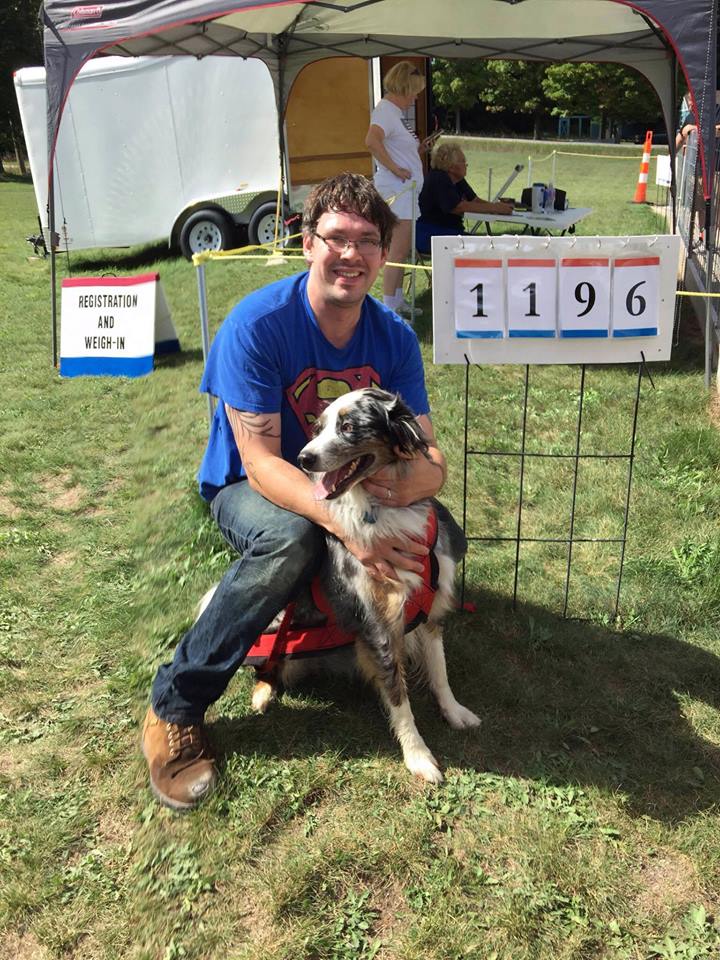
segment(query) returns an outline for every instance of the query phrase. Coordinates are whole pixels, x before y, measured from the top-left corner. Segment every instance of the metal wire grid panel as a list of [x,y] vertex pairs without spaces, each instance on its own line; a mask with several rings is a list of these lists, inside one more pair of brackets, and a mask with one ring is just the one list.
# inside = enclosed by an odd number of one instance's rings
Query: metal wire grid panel
[[[714,158],[712,198],[710,209],[706,210],[699,177],[698,148],[697,132],[692,131],[685,146],[678,154],[676,162],[677,180],[676,195],[677,229],[683,240],[685,259],[683,274],[683,287],[692,290],[706,290],[711,293],[720,293],[720,258],[716,254],[719,240],[720,220],[720,150],[716,147]],[[714,328],[714,341],[720,340],[720,320],[717,300],[709,297],[704,305],[706,320],[706,387],[709,383],[711,361],[709,357],[711,332],[708,326]],[[681,302],[679,297],[676,308],[676,325]]]
[[[513,458],[518,461],[518,503],[514,536],[467,536],[467,543],[515,543],[513,597],[513,609],[517,604],[521,548],[523,544],[538,543],[566,544],[566,558],[563,607],[562,617],[567,618],[574,546],[581,543],[618,545],[619,555],[613,618],[617,618],[625,557],[640,398],[643,373],[647,373],[644,357],[639,365],[633,406],[630,445],[628,452],[582,453],[581,449],[586,376],[586,364],[580,367],[580,385],[575,432],[574,451],[565,453],[527,451],[528,402],[530,379],[530,365],[525,366],[520,443],[520,450],[471,449],[468,444],[469,424],[470,371],[472,364],[466,356],[464,414],[463,493],[462,497],[463,527],[467,535],[468,523],[468,466],[471,457]],[[523,535],[523,515],[526,463],[530,458],[542,458],[571,461],[573,465],[572,492],[567,537],[531,537]],[[579,466],[583,460],[627,461],[627,468],[623,511],[622,536],[613,538],[576,536],[576,514]],[[466,573],[466,558],[463,558],[461,577],[461,610],[465,601]]]

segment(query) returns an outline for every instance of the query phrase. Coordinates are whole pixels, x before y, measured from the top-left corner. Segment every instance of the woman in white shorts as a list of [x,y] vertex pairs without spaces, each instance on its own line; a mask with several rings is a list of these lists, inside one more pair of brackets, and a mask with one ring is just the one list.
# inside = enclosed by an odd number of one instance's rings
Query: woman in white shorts
[[[406,60],[394,65],[383,78],[385,94],[372,112],[370,125],[365,142],[376,163],[375,186],[399,219],[393,233],[387,260],[398,263],[404,262],[410,250],[413,222],[419,215],[418,198],[423,182],[423,170],[420,154],[426,150],[433,137],[420,144],[415,134],[408,130],[402,121],[402,112],[410,106],[425,86],[424,74],[413,64]],[[403,267],[385,266],[383,280],[383,302],[398,313],[407,310],[402,290]],[[411,189],[411,181],[415,181],[415,191]]]

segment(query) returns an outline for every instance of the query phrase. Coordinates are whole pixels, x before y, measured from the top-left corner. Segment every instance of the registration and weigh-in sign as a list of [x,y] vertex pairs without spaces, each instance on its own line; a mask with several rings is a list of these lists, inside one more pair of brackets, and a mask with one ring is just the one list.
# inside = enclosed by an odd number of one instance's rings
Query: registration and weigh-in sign
[[441,363],[608,363],[667,360],[671,352],[679,241],[678,236],[635,237],[434,237],[432,242],[434,362]]
[[66,377],[87,375],[144,376],[153,370],[155,354],[179,351],[179,342],[157,273],[125,277],[67,278],[62,281],[60,375]]

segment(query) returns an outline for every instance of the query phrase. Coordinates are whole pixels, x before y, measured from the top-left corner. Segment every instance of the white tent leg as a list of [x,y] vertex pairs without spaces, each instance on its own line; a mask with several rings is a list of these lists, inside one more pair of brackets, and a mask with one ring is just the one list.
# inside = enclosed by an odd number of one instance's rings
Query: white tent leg
[[[204,366],[206,364],[210,346],[205,273],[205,267],[203,263],[196,266],[200,317],[201,334]],[[210,394],[208,394],[208,425],[210,430],[213,419],[215,407],[215,398]]]
[[413,214],[411,218],[411,264],[410,293],[411,321],[414,322],[415,312],[416,286],[416,224],[415,213],[416,195],[417,185],[413,179],[411,187],[411,201]]

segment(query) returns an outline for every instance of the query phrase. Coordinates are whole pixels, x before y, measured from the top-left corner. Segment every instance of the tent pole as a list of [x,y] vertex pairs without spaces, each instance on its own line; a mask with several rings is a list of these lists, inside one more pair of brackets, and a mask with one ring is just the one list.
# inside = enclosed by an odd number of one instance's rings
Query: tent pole
[[289,157],[287,153],[287,147],[285,135],[285,113],[287,105],[287,98],[285,90],[285,55],[282,51],[278,58],[278,90],[279,94],[278,111],[278,142],[280,157],[280,187],[281,191],[280,204],[281,214],[283,221],[288,217],[285,208],[285,194],[287,189],[289,198],[290,182]]
[[[712,215],[714,204],[708,198],[705,202],[705,233],[706,251],[705,292],[710,294],[712,287],[713,256],[715,243],[715,238],[714,234],[715,226]],[[705,387],[709,388],[711,384],[712,372],[713,351],[716,339],[712,318],[711,299],[709,295],[705,299]]]
[[[196,269],[200,317],[202,347],[204,367],[206,367],[210,346],[205,268],[204,263],[198,263]],[[209,429],[211,431],[215,408],[214,397],[209,392],[207,396],[208,406],[208,419]]]
[[53,367],[57,368],[58,364],[57,337],[57,314],[56,291],[57,282],[56,273],[55,230],[54,178],[53,168],[51,159],[48,182],[48,223],[50,254],[51,292],[51,327]]
[[[668,144],[671,166],[671,175],[670,188],[672,219],[672,234],[678,233],[677,214],[677,149],[675,143],[675,137],[672,132],[671,124],[666,122],[668,130]],[[679,121],[678,76],[678,65],[677,58],[673,51],[673,69],[672,102],[671,106],[672,128]]]
[[415,319],[416,281],[416,264],[417,260],[416,251],[416,221],[415,217],[417,185],[413,179],[411,189],[411,199],[413,214],[411,221],[411,271],[410,284],[411,324]]

